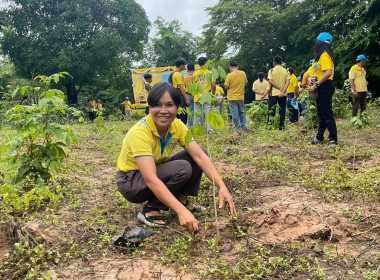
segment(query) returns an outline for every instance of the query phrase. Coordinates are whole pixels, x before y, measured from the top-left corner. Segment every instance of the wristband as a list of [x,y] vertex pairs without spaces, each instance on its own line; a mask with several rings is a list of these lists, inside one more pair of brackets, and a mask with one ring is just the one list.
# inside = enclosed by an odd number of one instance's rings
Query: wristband
[[315,82],[315,83],[316,88],[320,87],[319,86],[318,82]]

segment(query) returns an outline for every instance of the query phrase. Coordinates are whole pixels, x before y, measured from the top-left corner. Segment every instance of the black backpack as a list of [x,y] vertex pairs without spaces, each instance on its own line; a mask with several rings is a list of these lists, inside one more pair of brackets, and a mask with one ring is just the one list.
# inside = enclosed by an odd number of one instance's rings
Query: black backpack
[[179,71],[175,71],[171,73],[168,78],[168,83],[169,83],[174,86],[173,83],[173,77],[174,73],[178,72]]

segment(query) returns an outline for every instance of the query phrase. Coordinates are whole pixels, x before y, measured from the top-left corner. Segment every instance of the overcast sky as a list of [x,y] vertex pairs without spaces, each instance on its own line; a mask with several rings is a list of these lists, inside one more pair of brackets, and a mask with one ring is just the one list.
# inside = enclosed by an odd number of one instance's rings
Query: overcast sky
[[204,10],[205,8],[214,6],[219,0],[189,0],[185,1],[181,0],[136,0],[137,4],[138,3],[144,8],[149,19],[152,23],[159,15],[167,21],[171,21],[175,19],[179,20],[184,30],[189,31],[196,35],[200,35],[202,26],[207,23],[207,16]]
[[[144,8],[150,21],[152,22],[159,16],[163,17],[167,21],[171,21],[175,19],[179,20],[184,30],[189,31],[196,35],[200,35],[202,26],[207,23],[207,18],[206,14],[204,10],[205,8],[214,6],[218,1],[218,0],[149,0],[134,0],[138,3]],[[7,2],[4,0],[0,0],[0,7],[5,6]]]

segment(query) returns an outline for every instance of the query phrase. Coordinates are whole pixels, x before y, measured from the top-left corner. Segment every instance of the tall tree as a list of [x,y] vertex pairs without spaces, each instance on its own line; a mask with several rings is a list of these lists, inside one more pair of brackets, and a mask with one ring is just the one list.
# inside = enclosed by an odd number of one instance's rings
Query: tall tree
[[198,52],[198,38],[194,36],[191,32],[183,30],[178,20],[174,20],[170,22],[165,21],[162,17],[158,17],[154,22],[154,29],[157,30],[156,36],[146,48],[147,60],[146,64],[152,64],[148,66],[163,66],[172,65],[179,57],[189,62],[195,62]]
[[313,50],[314,40],[320,32],[330,32],[334,38],[333,47],[336,57],[336,72],[335,77],[336,83],[339,87],[347,77],[349,68],[355,63],[355,58],[358,54],[363,53],[370,57],[371,62],[367,66],[369,87],[374,89],[380,87],[380,64],[379,60],[380,48],[379,40],[380,36],[380,1],[376,0],[365,1],[361,0],[344,1],[328,0],[295,0],[291,1],[285,0],[220,0],[215,6],[207,10],[211,18],[209,22],[205,25],[200,48],[209,56],[218,59],[226,55],[228,51],[234,53],[233,58],[237,60],[252,82],[258,72],[267,72],[272,66],[272,58],[276,55],[281,55],[288,66],[293,66],[297,72],[307,69],[309,60],[314,57]]
[[1,41],[3,51],[10,57],[15,66],[17,73],[24,77],[29,78],[39,74],[48,75],[67,70],[73,77],[64,80],[64,84],[67,90],[68,99],[70,104],[77,104],[77,97],[82,86],[90,84],[97,78],[119,63],[122,56],[128,56],[135,59],[141,55],[144,43],[147,42],[149,21],[143,8],[133,0],[88,0],[84,1],[78,0],[13,0],[7,10],[11,23],[10,27],[4,30],[4,35]]

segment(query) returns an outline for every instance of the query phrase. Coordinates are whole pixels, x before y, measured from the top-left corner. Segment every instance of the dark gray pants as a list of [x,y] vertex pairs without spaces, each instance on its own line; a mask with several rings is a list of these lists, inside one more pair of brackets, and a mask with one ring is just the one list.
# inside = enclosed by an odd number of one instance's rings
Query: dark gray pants
[[[164,163],[156,166],[157,170],[157,176],[166,186],[174,196],[180,195],[187,196],[197,196],[198,194],[201,178],[203,173],[188,153],[184,149],[168,157]],[[156,198],[145,182],[139,170],[135,170],[127,173],[120,171],[117,172],[117,180],[116,180],[119,192],[129,201],[133,203],[142,203],[148,201],[149,206],[163,210],[168,210],[167,206],[163,204],[160,200]]]
[[352,116],[357,116],[358,110],[360,104],[360,111],[361,113],[366,110],[367,98],[367,92],[358,92],[358,98],[355,98],[354,96],[353,101]]

